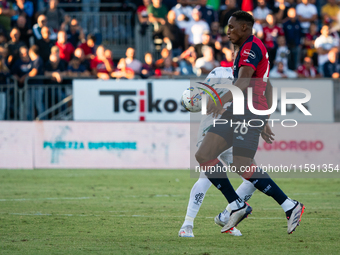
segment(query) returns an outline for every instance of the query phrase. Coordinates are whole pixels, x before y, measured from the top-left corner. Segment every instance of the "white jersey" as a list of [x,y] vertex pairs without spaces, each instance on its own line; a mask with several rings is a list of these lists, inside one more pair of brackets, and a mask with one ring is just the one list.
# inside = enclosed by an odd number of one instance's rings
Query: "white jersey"
[[[230,67],[227,68],[223,67],[217,67],[210,72],[206,78],[204,82],[205,83],[213,87],[214,88],[216,84],[232,84],[234,78],[233,75],[232,68]],[[202,117],[199,128],[197,139],[197,148],[200,145],[204,138],[204,137],[212,125],[213,123],[213,118],[211,113],[210,115],[206,115],[202,116]],[[220,88],[215,88],[216,91],[219,95],[221,97],[226,94],[229,90],[228,89]],[[232,103],[227,103],[222,107],[226,108]],[[218,101],[217,97],[216,100]],[[218,118],[220,117],[219,115]]]

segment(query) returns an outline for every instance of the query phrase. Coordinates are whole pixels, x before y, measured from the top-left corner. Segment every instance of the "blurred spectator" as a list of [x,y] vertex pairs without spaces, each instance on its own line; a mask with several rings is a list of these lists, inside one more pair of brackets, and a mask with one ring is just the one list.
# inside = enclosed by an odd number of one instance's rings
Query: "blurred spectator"
[[81,60],[79,58],[75,57],[73,57],[69,63],[67,71],[67,75],[73,77],[86,77],[90,76],[90,72],[88,70],[87,71],[85,66],[81,64]]
[[254,9],[255,1],[253,0],[238,0],[237,3],[238,1],[238,6],[240,6],[241,10],[246,12],[251,11],[255,10]]
[[190,22],[192,19],[192,14],[193,8],[189,5],[188,1],[184,0],[178,0],[178,4],[172,8],[176,15],[176,23],[179,28],[185,30],[190,24],[189,20]]
[[7,38],[5,32],[0,32],[0,46],[4,46],[3,47],[5,46],[7,42]]
[[202,20],[206,21],[210,27],[213,22],[218,22],[218,14],[212,7],[208,6],[207,5],[207,0],[199,0],[200,4],[196,6],[196,10],[197,9],[200,11]]
[[[284,68],[284,69],[288,69],[288,57],[290,53],[290,52],[287,46],[286,45],[285,37],[283,36],[279,36],[277,40],[278,46],[276,53],[275,63],[276,62],[280,62],[283,64]],[[293,70],[295,70],[294,68]]]
[[283,24],[283,28],[288,48],[290,52],[288,63],[288,68],[295,71],[300,60],[300,53],[301,51],[300,46],[302,33],[301,32],[301,27],[300,23],[296,18],[296,10],[293,8],[289,8],[288,12],[287,14],[289,19]]
[[134,77],[134,72],[131,68],[127,67],[126,62],[126,61],[123,57],[119,62],[117,66],[119,67],[115,70],[115,71],[111,73],[111,77],[119,79],[133,79]]
[[340,65],[337,51],[333,50],[332,49],[329,53],[328,51],[328,61],[324,64],[323,69],[324,77],[329,78],[338,79],[340,75]]
[[[203,48],[204,46],[208,46],[214,49],[214,53],[218,52],[218,51],[215,46],[215,43],[213,43],[211,39],[211,33],[210,35],[209,31],[204,31],[203,35],[202,36],[202,42],[198,44],[196,44],[188,49],[190,52],[190,50],[194,50],[196,54],[196,58],[200,58],[203,57]],[[216,43],[218,46],[222,46],[218,43]]]
[[289,1],[281,0],[276,0],[274,4],[273,12],[276,18],[277,22],[283,22],[287,21],[288,17],[288,10],[293,6]]
[[11,31],[11,17],[14,15],[16,15],[16,12],[13,8],[12,4],[8,1],[4,0],[0,0],[0,24],[8,31],[6,32]]
[[304,34],[308,33],[309,28],[310,26],[310,22],[315,22],[317,19],[317,9],[314,4],[310,3],[307,2],[310,0],[302,0],[302,3],[298,4],[296,8],[296,12],[298,16],[298,18],[301,23],[302,31]]
[[[42,39],[42,32],[41,34],[42,27],[47,26],[47,20],[46,16],[42,14],[43,15],[39,15],[37,20],[37,24],[33,25],[33,34],[35,38],[35,41]],[[56,40],[57,38],[57,34],[53,31],[54,30],[49,28],[50,32],[49,33],[49,38],[52,40]]]
[[331,50],[328,54],[328,61],[324,64],[323,69],[324,77],[338,79],[340,75],[340,65],[338,57],[338,52],[335,50]]
[[168,11],[166,7],[163,5],[162,4],[162,0],[152,0],[152,4],[149,5],[147,9],[148,13],[149,21],[150,23],[154,24],[154,30],[156,31],[158,30],[160,25],[164,25],[165,23],[165,19]]
[[198,44],[202,42],[202,36],[204,31],[210,31],[210,28],[207,22],[201,20],[201,13],[196,9],[194,9],[192,13],[193,21],[191,21],[191,26],[188,26],[186,30],[185,31],[186,36],[185,37],[185,48],[188,48],[189,45],[193,45]]
[[313,67],[312,60],[310,57],[305,57],[304,60],[303,65],[299,66],[297,70],[298,77],[301,78],[319,78],[320,76],[316,69]]
[[20,87],[22,87],[24,83],[25,79],[28,75],[28,74],[31,70],[31,61],[29,57],[27,47],[25,46],[21,46],[19,49],[19,59],[16,60],[13,65],[11,69],[11,72],[14,78],[14,79],[18,81]]
[[59,31],[58,34],[58,39],[56,43],[56,46],[58,46],[60,53],[60,57],[61,59],[67,61],[65,62],[69,62],[73,54],[75,49],[71,43],[67,42],[67,38],[66,33],[65,31]]
[[34,11],[34,7],[32,2],[28,0],[16,0],[16,3],[13,4],[13,10],[17,13],[11,17],[12,22],[12,26],[14,26],[14,25],[19,17],[19,16],[23,16],[25,17],[27,21],[27,25],[28,29],[32,29],[32,25],[31,21]]
[[315,40],[315,44],[314,45],[317,51],[318,55],[318,60],[319,72],[323,72],[323,67],[324,63],[328,61],[328,55],[329,51],[333,49],[336,50],[339,45],[339,40],[337,40],[333,37],[329,35],[329,27],[328,25],[324,25],[321,30],[321,35]]
[[22,48],[20,47],[25,46],[25,43],[21,41],[19,41],[20,36],[20,32],[18,28],[13,28],[10,34],[10,36],[11,40],[7,43],[5,47],[7,48],[9,56],[8,57],[8,62],[9,66],[11,66],[20,58],[19,53],[19,48]]
[[[136,59],[135,58],[135,49],[130,47],[126,50],[126,57],[125,62],[127,67],[131,68],[134,72],[136,74],[140,74],[142,66],[142,62]],[[118,68],[120,68],[119,65]]]
[[88,33],[86,42],[83,43],[79,45],[79,49],[80,47],[83,51],[86,59],[92,59],[94,58],[96,37],[93,35]]
[[316,65],[317,63],[317,58],[316,56],[316,61],[314,61],[314,57],[317,51],[316,50],[314,46],[316,38],[318,38],[320,35],[319,31],[318,33],[318,28],[316,24],[315,23],[311,23],[309,31],[310,32],[306,34],[304,42],[305,49],[307,50],[307,56],[313,58],[313,61]]
[[175,12],[171,10],[171,11],[168,12],[167,16],[167,20],[165,25],[161,26],[160,33],[162,33],[163,39],[163,40],[167,45],[171,45],[172,52],[174,57],[175,57],[181,54],[183,50],[184,46],[184,35],[181,29],[177,26],[175,22],[176,20],[176,16]]
[[5,48],[1,46],[0,47],[0,84],[7,84],[7,78],[8,78],[10,74],[10,70],[8,68],[6,63]]
[[[38,46],[34,45],[29,49],[29,56],[31,61],[31,65],[30,70],[28,74],[29,77],[41,76],[44,75],[44,66],[42,58],[39,55],[39,51]],[[29,110],[35,107],[32,107],[32,100],[35,99],[35,106],[39,115],[45,111],[45,107],[43,97],[44,99],[44,92],[43,88],[39,87],[41,88],[35,88],[34,91],[34,96],[30,96],[30,102],[31,106],[27,108],[29,109],[28,114],[28,119],[32,119],[33,113]],[[42,80],[36,80],[33,84],[39,85],[43,84]]]
[[60,54],[59,49],[56,45],[51,48],[51,53],[48,61],[45,66],[45,70],[44,75],[48,77],[51,77],[53,81],[58,81],[56,82],[60,83],[63,81],[63,76],[67,75],[67,64],[64,60],[60,59]]
[[[222,48],[222,44],[227,43],[225,42],[229,41],[226,35],[227,34],[222,34],[220,33],[219,24],[218,22],[214,22],[211,24],[210,35],[210,41],[214,44],[215,52],[215,56]],[[203,38],[202,39],[203,41]]]
[[65,17],[65,13],[63,9],[57,7],[58,5],[58,0],[50,0],[48,8],[45,8],[42,13],[43,14],[46,16],[48,21],[47,26],[50,27],[57,33],[63,26],[62,27]]
[[296,78],[297,76],[296,72],[290,70],[286,68],[285,67],[283,62],[279,61],[277,63],[276,61],[274,68],[270,71],[269,76],[271,78]]
[[231,16],[234,12],[238,11],[239,9],[236,4],[236,0],[225,0],[225,7],[223,7],[223,9],[220,13],[220,25],[224,30],[225,32],[225,27],[228,25],[228,21]]
[[272,13],[272,12],[266,5],[266,1],[264,0],[257,0],[257,2],[258,6],[253,10],[253,14],[255,21],[259,22],[260,24],[264,24],[266,22],[266,18],[268,14]]
[[20,33],[20,38],[19,40],[24,42],[27,47],[29,46],[29,40],[33,33],[32,30],[27,27],[26,18],[23,16],[19,16],[16,22],[15,27],[17,27],[19,29]]
[[[253,35],[254,35],[258,38],[262,40],[263,38],[263,27],[259,21],[255,21],[254,25],[253,26]],[[250,11],[247,12],[253,16],[253,13]]]
[[39,54],[45,64],[49,59],[51,49],[55,44],[55,42],[50,39],[50,30],[48,27],[44,26],[43,28],[42,26],[41,32],[42,38],[36,42],[37,47],[38,45],[39,50]]
[[74,18],[73,18],[70,23],[69,28],[67,31],[67,41],[71,43],[75,49],[78,45],[80,41],[81,42],[86,39],[85,38],[83,31],[83,29],[79,26],[78,21]]
[[223,67],[233,67],[233,54],[232,50],[231,50],[226,47],[225,46],[222,50],[223,54],[224,52],[225,58],[225,59],[220,62],[220,65]]
[[171,57],[167,57],[164,61],[163,65],[161,69],[161,74],[164,75],[174,75],[176,76],[180,74],[180,69],[176,63],[172,61],[172,59]]
[[155,67],[159,69],[163,67],[164,65],[165,59],[169,57],[170,57],[170,52],[167,48],[163,48],[161,52],[161,56],[162,58],[157,60],[155,63]]
[[111,60],[113,63],[113,54],[111,50],[107,49],[106,49],[104,53],[104,54],[106,58]]
[[214,52],[212,48],[208,46],[206,46],[202,49],[203,53],[203,57],[196,60],[195,67],[197,71],[196,73],[198,77],[199,76],[202,74],[207,74],[215,68],[219,66],[219,63],[215,60],[214,56]]
[[74,53],[74,56],[78,58],[80,60],[81,64],[81,65],[85,66],[86,70],[91,71],[90,64],[89,60],[87,59],[86,59],[83,49],[79,48],[77,48]]
[[90,65],[92,72],[93,75],[101,79],[102,79],[106,80],[110,78],[110,74],[112,73],[113,69],[113,64],[112,60],[106,58],[105,55],[105,50],[104,46],[101,45],[97,47],[96,53],[96,57],[91,60],[91,64]]
[[334,26],[338,24],[338,14],[340,10],[339,6],[337,5],[336,0],[327,0],[328,3],[323,6],[321,10],[322,20],[323,24],[326,24]]
[[147,27],[148,27],[148,13],[147,9],[151,2],[151,0],[143,0],[143,5],[139,6],[137,9],[137,14],[139,22],[141,26],[141,30],[140,31],[141,35],[145,35]]
[[141,75],[142,78],[147,78],[151,76],[155,75],[155,65],[154,63],[152,54],[150,52],[146,52],[144,58],[145,58],[145,62],[142,66]]
[[267,49],[269,55],[269,59],[271,67],[273,66],[275,58],[277,47],[277,41],[276,41],[278,36],[284,36],[284,32],[282,28],[276,25],[274,15],[270,14],[268,14],[266,20],[268,24],[268,25],[263,28],[264,38],[263,37],[264,44]]

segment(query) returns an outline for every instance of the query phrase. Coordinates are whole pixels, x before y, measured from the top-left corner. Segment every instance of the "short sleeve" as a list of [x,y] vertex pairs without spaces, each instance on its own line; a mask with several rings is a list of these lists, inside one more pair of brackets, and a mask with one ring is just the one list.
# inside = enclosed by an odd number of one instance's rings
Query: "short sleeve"
[[256,43],[252,42],[247,42],[243,47],[241,52],[240,53],[240,58],[238,63],[238,67],[245,66],[251,66],[255,71],[259,63],[262,59],[263,58],[261,49],[260,48]]

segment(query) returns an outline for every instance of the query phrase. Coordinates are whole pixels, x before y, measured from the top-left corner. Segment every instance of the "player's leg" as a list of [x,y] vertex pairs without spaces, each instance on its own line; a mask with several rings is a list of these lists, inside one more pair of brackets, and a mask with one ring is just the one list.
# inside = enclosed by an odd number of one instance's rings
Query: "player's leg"
[[[181,228],[179,232],[179,237],[194,237],[193,230],[194,220],[203,202],[206,193],[212,184],[202,171],[200,172],[200,176],[197,182],[193,186],[190,193],[189,201],[186,214],[185,219]],[[220,155],[221,160],[226,166],[232,161],[232,149],[228,149]],[[228,233],[235,236],[242,236],[241,232],[235,228]],[[252,185],[249,181],[248,183]]]
[[[245,202],[249,200],[254,192],[256,191],[256,189],[252,183],[245,179],[241,177],[243,181],[239,187],[237,188],[236,192],[241,199]],[[229,205],[230,204],[228,204],[225,210],[217,215],[214,220],[216,224],[222,226],[220,227],[224,227],[228,221],[230,216],[231,209]],[[230,148],[219,156],[220,160],[225,163],[228,163],[228,165],[232,164],[233,161],[232,148]]]
[[[255,155],[258,145],[260,134],[262,132],[262,128],[247,126],[249,127],[243,127],[243,130],[241,134],[235,132],[233,144],[233,165],[236,169],[239,175],[240,175],[245,179],[253,183],[258,190],[271,197],[282,207],[286,214],[288,221],[288,233],[291,233],[296,227],[305,207],[299,202],[291,200],[277,185],[269,176],[270,175],[254,164],[253,159]],[[260,122],[253,121],[252,126],[259,126]],[[260,116],[253,116],[253,118],[248,118],[251,119],[260,118]],[[232,224],[227,224],[222,230],[227,228]],[[241,127],[237,130],[242,131]],[[242,139],[239,139],[241,135]],[[262,123],[264,123],[263,119]]]
[[201,206],[206,193],[210,187],[212,183],[209,180],[202,172],[201,176],[193,186],[190,193],[189,201],[185,218],[185,220],[179,232],[179,236],[182,237],[194,237],[193,231],[194,221]]
[[[226,176],[226,172],[223,172],[224,167],[222,163],[218,158],[219,154],[229,148],[229,147],[225,139],[221,136],[219,134],[210,132],[211,129],[216,129],[212,127],[207,134],[204,139],[201,146],[195,155],[197,160],[201,167],[201,171],[205,171],[208,178],[216,188],[220,190],[224,196],[225,196],[229,203],[232,203],[236,201],[240,201],[240,199],[231,185],[229,180]],[[224,130],[219,130],[220,134],[224,132]]]
[[[233,143],[233,126],[227,125],[215,125],[209,129],[209,131],[205,137],[200,148],[196,154],[196,160],[200,163],[201,169],[206,171],[206,175],[216,188],[219,189],[228,201],[232,210],[230,219],[228,223],[230,227],[229,230],[237,224],[251,212],[251,207],[243,202],[239,197],[233,188],[228,178],[221,162],[217,157],[223,151],[230,147]],[[231,113],[226,111],[222,116],[221,119],[225,119],[230,120],[232,116]]]
[[[256,189],[252,183],[247,180],[243,178],[242,177],[243,181],[239,187],[237,188],[236,192],[241,199],[245,202],[247,202],[251,197],[256,190]],[[228,204],[225,210],[217,215],[214,220],[216,224],[222,226],[220,227],[224,227],[227,223],[229,220],[230,214],[232,210],[229,204]]]

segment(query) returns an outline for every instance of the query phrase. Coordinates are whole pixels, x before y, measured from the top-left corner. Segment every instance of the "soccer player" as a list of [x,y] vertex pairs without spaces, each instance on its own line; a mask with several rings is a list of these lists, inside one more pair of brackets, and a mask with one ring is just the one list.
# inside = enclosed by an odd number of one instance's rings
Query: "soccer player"
[[[295,230],[298,225],[305,207],[300,202],[292,200],[283,192],[269,176],[269,175],[253,163],[253,159],[255,155],[258,145],[260,133],[264,130],[266,132],[268,125],[261,127],[255,127],[267,122],[268,116],[254,115],[247,107],[247,100],[245,100],[245,113],[243,116],[239,115],[233,115],[233,102],[225,111],[222,106],[228,102],[232,102],[233,98],[232,94],[229,90],[222,98],[222,105],[215,105],[209,101],[207,109],[207,114],[213,113],[214,116],[222,114],[221,118],[234,123],[243,123],[253,119],[252,126],[244,125],[217,125],[210,128],[196,154],[196,159],[199,163],[202,169],[208,169],[212,167],[216,169],[224,167],[218,157],[225,150],[233,146],[233,161],[232,165],[237,168],[237,173],[247,180],[253,183],[256,188],[267,195],[272,197],[282,207],[286,214],[288,227],[287,231],[289,235]],[[270,83],[267,84],[269,69],[268,53],[262,42],[252,34],[252,29],[254,22],[254,18],[249,14],[243,11],[234,12],[228,22],[228,31],[227,35],[231,42],[239,48],[234,64],[234,75],[235,81],[234,85],[241,89],[247,96],[246,90],[249,86],[253,88],[252,96],[254,108],[258,110],[268,110],[272,102],[264,96],[265,92],[272,89]],[[218,188],[229,202],[231,211],[228,223],[222,228],[221,232],[227,232],[251,213],[252,208],[241,199],[235,191],[225,173],[216,171],[207,171],[206,175],[216,188]],[[242,172],[243,167],[248,167],[249,171]]]
[[[200,176],[197,182],[193,186],[191,190],[185,220],[179,232],[179,237],[194,237],[193,230],[193,223],[202,204],[206,193],[212,184],[202,171],[200,172]],[[217,67],[210,72],[204,82],[214,88],[216,84],[231,84],[234,79],[232,72],[232,68]],[[197,140],[197,148],[201,145],[204,137],[213,123],[213,118],[211,114],[203,116],[199,128]],[[248,201],[256,189],[252,183],[241,177],[243,182],[236,191],[236,192],[243,201]],[[216,216],[214,220],[217,225],[224,227],[228,222],[230,214],[230,207],[229,204],[224,211]],[[222,162],[226,165],[229,165],[232,161],[232,147],[222,153],[219,157]],[[269,127],[270,134],[265,134],[263,131],[261,134],[265,141],[272,144],[273,136]],[[234,236],[240,236],[243,234],[235,227],[226,232]],[[220,96],[222,96],[229,91],[227,89],[215,88]],[[223,108],[227,108],[232,103],[227,103]],[[237,53],[237,49],[235,49],[235,53]]]
[[[194,237],[193,230],[193,222],[203,202],[206,193],[212,184],[202,171],[199,178],[192,188],[186,213],[185,220],[178,234],[181,237]],[[217,84],[232,84],[233,79],[232,68],[217,67],[211,71],[205,80],[204,83],[208,84],[213,87]],[[211,114],[202,117],[198,132],[197,143],[197,148],[202,144],[203,139],[213,122],[213,118]],[[256,189],[252,183],[244,179],[243,182],[237,190],[237,194],[245,201],[249,199]],[[227,209],[215,217],[215,223],[223,227],[228,222],[230,212]],[[226,166],[232,162],[232,150],[231,148],[220,154],[220,158]],[[235,227],[227,232],[234,236],[242,236],[241,232]],[[221,96],[228,92],[228,89],[222,89],[216,88],[217,93]],[[227,103],[225,107],[229,106],[231,103]]]

